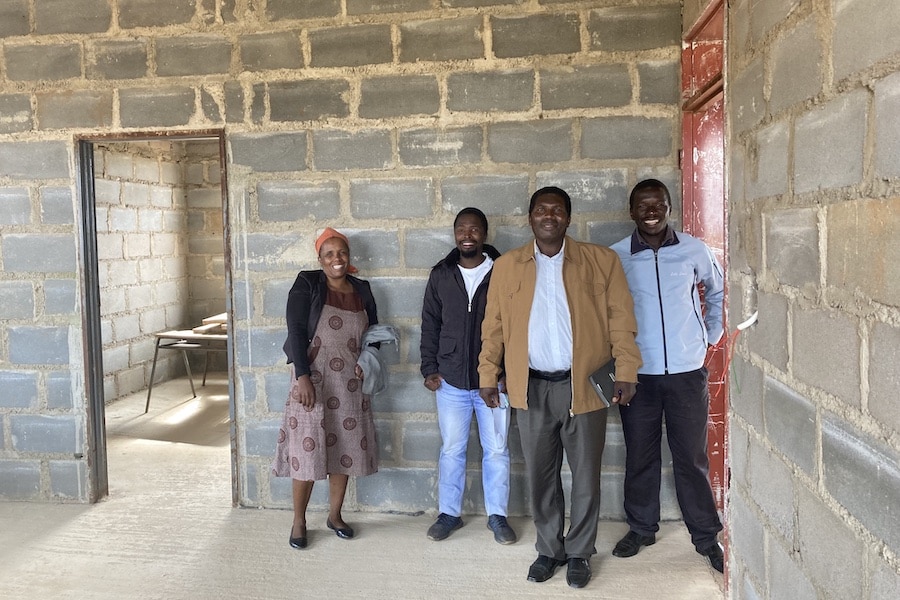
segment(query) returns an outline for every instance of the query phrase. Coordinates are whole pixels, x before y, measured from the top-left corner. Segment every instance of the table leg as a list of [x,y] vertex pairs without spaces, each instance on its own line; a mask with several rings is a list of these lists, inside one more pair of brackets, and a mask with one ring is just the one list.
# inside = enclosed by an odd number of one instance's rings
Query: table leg
[[182,349],[182,353],[192,392],[192,399],[197,397],[195,390],[193,381],[192,374],[186,350]]
[[155,372],[156,367],[157,363],[158,353],[161,339],[157,337],[154,355],[149,382],[148,391],[145,409],[145,414],[149,411],[149,407]]

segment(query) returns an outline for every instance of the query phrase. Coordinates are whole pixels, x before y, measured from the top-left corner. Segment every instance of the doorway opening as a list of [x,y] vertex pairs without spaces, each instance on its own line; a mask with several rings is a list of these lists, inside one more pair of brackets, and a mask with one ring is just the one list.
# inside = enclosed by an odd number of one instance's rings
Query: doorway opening
[[[230,485],[232,506],[237,502],[232,335],[230,324],[231,273],[223,131],[214,130],[185,133],[143,133],[89,137],[77,140],[81,217],[81,267],[83,275],[85,388],[88,404],[89,501],[95,502],[110,494],[110,448],[115,437],[117,454],[135,457],[126,467],[137,469],[151,460],[147,453],[164,445],[189,449],[205,446],[230,473]],[[121,452],[121,437],[126,436],[134,447]],[[177,332],[200,340],[174,339]]]

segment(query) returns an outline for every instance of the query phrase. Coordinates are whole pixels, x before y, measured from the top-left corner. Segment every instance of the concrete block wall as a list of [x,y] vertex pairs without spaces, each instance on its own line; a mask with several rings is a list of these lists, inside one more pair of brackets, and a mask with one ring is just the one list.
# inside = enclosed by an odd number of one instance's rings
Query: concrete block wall
[[731,377],[729,526],[731,598],[799,598],[877,600],[897,597],[900,590],[900,421],[896,407],[900,389],[896,366],[900,360],[900,258],[894,238],[900,227],[900,171],[897,167],[900,43],[895,33],[900,24],[896,3],[888,0],[731,1],[727,79],[732,82],[726,106],[730,124],[729,187],[731,323],[758,307],[759,323],[740,338]]
[[[680,0],[594,0],[574,3],[460,0],[391,3],[356,0],[345,2],[223,1],[78,0],[87,18],[70,19],[39,1],[4,4],[0,30],[0,185],[9,201],[0,221],[0,290],[25,301],[0,330],[0,372],[37,393],[25,406],[0,406],[0,497],[86,499],[57,492],[89,471],[84,458],[49,444],[22,449],[13,433],[26,425],[47,428],[42,421],[16,423],[16,419],[52,416],[70,420],[76,433],[87,430],[82,361],[75,163],[74,136],[101,133],[225,131],[227,196],[225,210],[232,316],[238,495],[243,506],[289,507],[289,484],[268,474],[288,376],[282,351],[285,295],[298,270],[317,266],[312,242],[324,226],[336,226],[350,235],[354,260],[373,284],[382,320],[401,328],[401,347],[390,350],[392,387],[375,400],[382,465],[379,474],[351,484],[347,508],[367,510],[433,510],[436,506],[435,468],[438,450],[433,399],[418,375],[419,312],[428,269],[450,249],[452,216],[466,205],[480,206],[490,217],[492,242],[504,251],[531,239],[525,215],[529,194],[542,185],[559,184],[573,192],[572,236],[608,245],[631,232],[626,207],[628,189],[642,177],[657,176],[679,190],[677,163]],[[604,518],[621,518],[622,452],[611,443],[604,479]],[[467,510],[480,511],[479,456],[473,447]],[[519,461],[514,476],[513,515],[528,512]],[[669,483],[664,493],[666,517],[678,517]],[[70,296],[45,302],[45,289]],[[621,435],[613,414],[609,439]]]

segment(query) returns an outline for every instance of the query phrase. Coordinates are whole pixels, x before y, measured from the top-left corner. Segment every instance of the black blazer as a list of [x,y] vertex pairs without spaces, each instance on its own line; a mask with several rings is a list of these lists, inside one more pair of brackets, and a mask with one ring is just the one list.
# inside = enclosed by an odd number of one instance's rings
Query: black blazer
[[[288,334],[283,349],[287,357],[287,363],[295,365],[295,377],[309,374],[308,348],[316,329],[327,295],[326,277],[322,269],[313,271],[303,271],[299,273],[289,293],[286,311]],[[369,282],[347,274],[347,279],[362,299],[367,316],[369,326],[378,323],[376,303],[372,294]]]

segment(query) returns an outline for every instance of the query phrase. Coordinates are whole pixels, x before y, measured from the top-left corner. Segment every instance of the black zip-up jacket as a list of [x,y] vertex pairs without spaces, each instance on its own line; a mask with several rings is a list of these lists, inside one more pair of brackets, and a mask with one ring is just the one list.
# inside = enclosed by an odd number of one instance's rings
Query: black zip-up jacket
[[[434,266],[430,274],[423,301],[420,350],[421,358],[421,372],[424,378],[437,372],[452,386],[461,389],[470,390],[479,389],[478,360],[481,349],[481,327],[484,316],[491,273],[487,274],[476,290],[470,306],[464,280],[458,268],[459,250],[455,248],[445,258]],[[493,261],[501,255],[493,246],[484,243],[483,250]]]
[[[299,273],[289,293],[286,310],[288,333],[283,349],[287,357],[287,364],[294,363],[296,378],[310,374],[308,358],[308,348],[316,329],[327,295],[326,277],[322,269],[313,271],[303,271]],[[356,292],[361,296],[368,319],[369,326],[378,323],[377,310],[369,282],[347,274],[348,280]]]

